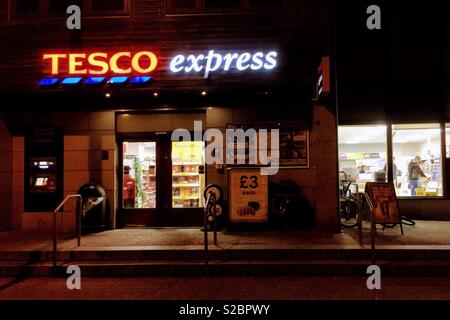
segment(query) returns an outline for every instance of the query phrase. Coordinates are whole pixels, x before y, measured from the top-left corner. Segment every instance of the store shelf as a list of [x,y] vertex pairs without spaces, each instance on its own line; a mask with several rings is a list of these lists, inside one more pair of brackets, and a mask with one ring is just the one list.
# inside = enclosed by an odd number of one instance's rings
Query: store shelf
[[172,165],[175,166],[182,166],[191,165],[195,166],[193,165],[197,166],[202,165],[202,163],[196,162],[186,162],[178,163],[172,162]]
[[197,200],[199,199],[199,195],[195,196],[172,196],[172,200]]
[[199,173],[197,172],[182,172],[178,173],[173,173],[171,174],[175,177],[192,176],[199,176]]
[[182,183],[180,184],[174,184],[173,185],[172,184],[173,188],[182,187],[200,187],[200,184],[199,183],[191,184],[193,183],[188,183],[184,184]]

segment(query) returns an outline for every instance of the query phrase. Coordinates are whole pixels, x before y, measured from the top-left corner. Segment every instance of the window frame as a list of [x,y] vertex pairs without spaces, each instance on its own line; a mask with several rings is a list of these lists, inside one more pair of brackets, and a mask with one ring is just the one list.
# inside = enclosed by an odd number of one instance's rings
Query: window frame
[[44,9],[44,3],[46,3],[42,0],[38,0],[39,4],[39,10],[37,14],[20,14],[16,12],[16,8],[17,6],[16,1],[18,0],[9,0],[8,5],[9,3],[9,17],[12,19],[35,19],[39,18],[43,15]]
[[[447,139],[447,137],[450,137],[450,122],[446,122],[445,124],[444,122],[444,136],[443,134],[444,142],[443,140],[445,154],[446,159],[450,159],[450,139]],[[448,174],[450,174],[449,172]]]
[[[445,199],[449,196],[446,192],[446,175],[444,159],[445,159],[445,148],[443,148],[445,145],[445,122],[440,121],[438,122],[433,122],[428,121],[424,122],[392,122],[387,126],[390,128],[390,132],[389,136],[391,140],[389,141],[391,149],[388,156],[393,165],[394,146],[393,135],[395,125],[396,126],[411,126],[411,129],[395,129],[398,130],[417,130],[438,129],[440,132],[440,143],[441,163],[442,195],[432,196],[401,196],[397,195],[398,199],[403,200],[425,200],[423,199],[434,200]],[[437,125],[437,128],[414,128],[415,125],[419,126],[428,125]],[[393,174],[388,174],[388,181],[391,182],[393,181]]]
[[[390,141],[389,138],[389,124],[382,122],[362,122],[360,123],[351,123],[339,124],[338,127],[337,141],[338,149],[338,168],[340,171],[340,159],[339,159],[341,152],[340,145],[348,143],[341,143],[339,139],[339,129],[343,127],[352,128],[358,127],[359,128],[366,127],[364,128],[371,127],[375,128],[378,127],[384,127],[384,136],[385,140],[383,143],[386,147],[385,151],[386,155],[385,164],[388,170],[386,173],[385,182],[390,182],[389,174],[390,162],[389,157],[390,159],[389,146]],[[375,182],[375,180],[370,181],[362,182],[355,181],[354,184],[364,184],[364,185],[368,182]],[[364,190],[359,189],[358,192],[364,192]]]
[[[9,0],[9,16],[10,20],[23,20],[46,19],[50,19],[65,18],[66,14],[63,16],[57,13],[50,12],[50,0],[39,0],[39,12],[36,14],[17,14],[16,9],[16,0]],[[131,17],[131,0],[122,0],[124,3],[124,10],[104,10],[100,11],[92,10],[92,0],[81,0],[83,4],[83,17],[88,18],[120,17]]]
[[205,0],[195,0],[195,9],[186,8],[182,9],[173,8],[172,5],[174,0],[165,0],[165,13],[167,16],[176,15],[209,15],[232,14],[252,13],[267,12],[271,10],[276,10],[276,12],[281,12],[290,11],[292,4],[292,0],[279,0],[283,2],[280,8],[275,8],[271,6],[251,6],[250,4],[251,0],[240,0],[240,6],[233,8],[221,8],[207,9],[205,6]]
[[[344,121],[339,123],[339,126],[365,126],[386,125],[387,129],[387,144],[388,148],[387,153],[387,162],[388,166],[387,179],[388,182],[393,182],[393,143],[392,136],[393,126],[398,125],[411,125],[435,124],[439,124],[441,131],[441,155],[443,162],[446,158],[446,144],[450,142],[446,142],[446,130],[450,130],[450,119],[445,119],[447,120],[418,122],[385,120],[379,121],[368,120],[364,121]],[[449,187],[447,184],[447,178],[450,174],[446,168],[444,163],[442,163],[442,180],[443,194],[440,196],[426,196],[412,197],[398,196],[398,199],[402,201],[429,200],[443,200],[450,199],[450,192]]]

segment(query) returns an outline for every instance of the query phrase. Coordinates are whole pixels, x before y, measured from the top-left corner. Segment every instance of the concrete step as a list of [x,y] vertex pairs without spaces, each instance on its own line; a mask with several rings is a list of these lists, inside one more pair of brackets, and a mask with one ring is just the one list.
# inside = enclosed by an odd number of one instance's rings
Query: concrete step
[[[263,247],[258,248],[239,246],[241,247],[222,248],[212,246],[209,251],[209,259],[214,260],[317,260],[325,259],[330,260],[371,260],[371,251],[369,247],[352,246],[344,247],[317,246],[277,248]],[[190,246],[186,247],[116,247],[98,248],[94,247],[57,251],[57,261],[108,261],[141,260],[145,261],[168,260],[176,261],[185,260],[200,261],[204,260],[205,254],[203,247],[199,246]],[[377,259],[396,261],[423,260],[437,260],[450,261],[450,246],[435,247],[415,246],[385,246],[377,248],[376,255]],[[0,251],[0,261],[15,261],[33,263],[43,261],[52,261],[52,251],[45,250],[41,251]]]
[[[60,277],[68,277],[66,271],[68,266],[75,265],[80,266],[83,277],[111,277],[115,276],[125,277],[148,276],[182,276],[227,275],[255,276],[264,275],[277,275],[332,276],[367,276],[366,271],[368,266],[373,263],[369,260],[350,260],[346,261],[338,260],[246,260],[219,261],[215,260],[210,261],[207,268],[204,262],[188,260],[180,260],[175,263],[171,260],[148,261],[136,260],[111,262],[103,261],[75,261],[58,264],[56,275]],[[376,262],[381,268],[383,276],[450,276],[450,262],[439,260],[425,261],[421,260],[411,261],[388,261],[380,260]],[[42,262],[31,264],[23,264],[10,261],[8,262],[0,262],[0,276],[7,277],[44,277],[55,276],[51,262]]]

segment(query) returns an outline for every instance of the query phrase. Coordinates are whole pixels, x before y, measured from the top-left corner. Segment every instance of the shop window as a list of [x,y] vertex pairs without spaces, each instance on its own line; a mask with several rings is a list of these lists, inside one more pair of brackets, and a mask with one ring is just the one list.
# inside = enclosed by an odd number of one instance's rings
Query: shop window
[[387,130],[386,126],[340,126],[338,130],[339,158],[339,168],[340,172],[344,172],[347,179],[353,182],[358,191],[363,192],[367,182],[382,181],[387,181]]
[[130,9],[130,0],[11,0],[10,10],[12,18],[46,18],[58,16],[58,17],[65,16],[67,7],[71,5],[78,5],[83,11],[83,16],[114,16],[129,15]]
[[156,142],[123,142],[123,188],[122,192],[123,208],[131,209],[136,208],[156,208]]
[[441,129],[439,124],[406,124],[404,125],[394,125],[392,130],[393,152],[395,168],[394,176],[396,184],[397,195],[405,197],[417,197],[426,196],[431,197],[443,195],[442,171],[441,142]]
[[446,130],[445,128],[446,136],[446,155],[447,159],[450,159],[450,123],[449,123],[447,124],[446,125]]

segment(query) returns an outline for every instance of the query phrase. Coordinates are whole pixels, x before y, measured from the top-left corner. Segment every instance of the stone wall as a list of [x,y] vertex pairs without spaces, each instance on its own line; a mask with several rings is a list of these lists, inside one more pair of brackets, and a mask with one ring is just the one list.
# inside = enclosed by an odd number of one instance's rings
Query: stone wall
[[[116,228],[116,214],[119,189],[116,176],[117,158],[115,134],[115,115],[113,111],[90,113],[86,112],[62,113],[51,113],[51,120],[53,125],[63,125],[65,130],[64,143],[64,196],[75,193],[83,183],[91,182],[101,184],[105,189],[107,193],[109,213],[109,227]],[[321,231],[334,232],[338,231],[338,223],[337,214],[338,210],[337,189],[337,149],[335,117],[324,106],[313,107],[310,137],[310,167],[303,169],[283,169],[277,175],[270,177],[270,182],[278,182],[284,180],[292,180],[300,186],[302,194],[315,213],[316,228]],[[2,189],[2,194],[11,200],[12,206],[12,225],[14,230],[51,232],[51,213],[24,212],[23,198],[24,164],[24,137],[17,136],[12,138],[11,149],[12,164],[9,165],[12,171],[12,193],[8,194],[8,188]],[[245,123],[245,119],[232,118],[233,109],[215,108],[209,108],[206,115],[206,128],[218,128],[224,130],[227,123],[237,120]],[[68,203],[63,214],[58,214],[58,229],[65,233],[73,233],[75,229],[75,201]],[[219,173],[214,165],[209,165],[207,173],[207,183],[217,183],[226,187],[227,177],[225,173]]]
[[[115,204],[115,165],[116,153],[114,123],[114,112],[97,112],[93,113],[55,113],[51,115],[53,125],[63,125],[65,130],[64,143],[64,196],[76,193],[81,186],[88,182],[98,183],[104,187],[107,194],[109,215],[108,216],[108,223],[110,227],[115,228],[115,216],[114,212]],[[13,230],[51,232],[52,212],[24,212],[24,203],[23,198],[24,188],[23,184],[24,178],[24,137],[13,137],[13,190],[12,199],[13,217]],[[63,233],[73,233],[75,229],[75,212],[76,208],[75,201],[69,201],[64,209],[64,213],[58,214],[58,229]]]
[[[286,169],[280,170],[278,174],[270,177],[270,182],[279,182],[283,180],[291,180],[295,182],[300,186],[302,195],[307,201],[315,213],[316,229],[320,231],[329,232],[337,232],[338,228],[338,220],[337,216],[338,212],[337,175],[337,140],[336,136],[337,132],[335,116],[322,106],[313,107],[312,124],[310,135],[310,167],[303,169]],[[224,130],[227,123],[233,123],[232,109],[214,108],[210,108],[207,114],[207,124],[208,128],[216,128]],[[227,175],[216,170],[215,165],[209,165],[207,179],[209,183],[215,183],[225,186],[227,185]],[[277,115],[273,115],[275,122]]]

